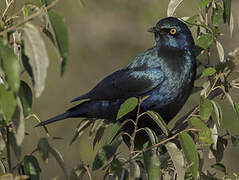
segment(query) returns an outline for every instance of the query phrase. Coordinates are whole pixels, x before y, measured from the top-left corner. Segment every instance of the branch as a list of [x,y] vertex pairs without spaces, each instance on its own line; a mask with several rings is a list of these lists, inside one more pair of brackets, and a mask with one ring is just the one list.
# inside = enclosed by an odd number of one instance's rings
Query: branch
[[52,4],[49,4],[49,5],[45,7],[46,6],[41,7],[38,11],[30,16],[26,19],[20,22],[13,26],[12,26],[5,30],[1,32],[0,31],[0,36],[2,36],[7,33],[15,30],[20,26],[24,24],[38,16],[45,12],[45,11],[50,9],[54,7],[57,3],[60,0],[55,0],[50,3]]

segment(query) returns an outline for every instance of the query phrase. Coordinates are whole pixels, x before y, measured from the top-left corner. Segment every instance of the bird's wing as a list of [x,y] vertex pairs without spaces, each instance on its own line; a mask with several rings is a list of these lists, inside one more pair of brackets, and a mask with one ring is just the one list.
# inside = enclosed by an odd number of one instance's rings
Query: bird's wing
[[160,85],[164,78],[164,74],[160,67],[150,67],[152,68],[146,67],[148,68],[142,67],[140,67],[135,68],[128,68],[117,71],[112,74],[108,76],[96,85],[92,90],[85,94],[79,97],[72,100],[72,102],[84,99],[99,100],[109,100],[113,99],[126,98],[134,96],[138,96],[142,95]]

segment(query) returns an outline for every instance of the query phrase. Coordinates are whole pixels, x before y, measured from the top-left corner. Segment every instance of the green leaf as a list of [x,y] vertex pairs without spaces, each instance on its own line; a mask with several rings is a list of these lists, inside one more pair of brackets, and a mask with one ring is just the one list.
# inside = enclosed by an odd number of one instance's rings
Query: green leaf
[[202,11],[205,7],[206,9],[206,6],[210,3],[211,3],[212,0],[199,0],[199,7]]
[[85,0],[79,0],[82,6],[85,7],[86,7],[86,4]]
[[167,125],[164,121],[162,117],[157,113],[153,111],[148,111],[144,113],[147,114],[149,116],[150,116],[151,119],[155,121],[154,122],[158,123],[157,124],[165,134],[167,137],[169,134],[169,130]]
[[204,77],[212,76],[212,75],[216,73],[216,69],[211,67],[204,69],[204,71],[202,73],[201,78]]
[[168,3],[167,14],[168,17],[173,16],[174,13],[176,9],[180,4],[183,0],[170,0],[169,5]]
[[105,145],[100,149],[99,150],[94,160],[92,170],[96,170],[100,168],[109,160],[114,156],[118,148],[122,141],[122,138],[120,137],[116,139],[111,143],[113,144],[109,144]]
[[15,111],[16,105],[17,104],[16,101],[14,94],[12,91],[8,91],[3,84],[0,84],[0,107],[4,115],[7,122],[9,122]]
[[177,176],[177,180],[184,180],[186,170],[186,166],[184,160],[183,154],[181,150],[176,146],[177,145],[171,142],[169,142],[164,146],[166,147],[169,154],[173,162],[174,166],[176,170]]
[[69,50],[68,34],[67,27],[65,21],[65,19],[56,12],[52,10],[48,12],[48,13],[52,28],[55,34],[56,44],[56,46],[59,51],[59,53],[61,57],[61,75],[63,75],[65,71],[67,59],[68,58]]
[[228,25],[230,22],[231,8],[231,0],[223,0],[223,4],[224,10],[223,14],[224,22],[225,24],[227,21]]
[[26,23],[24,27],[24,48],[26,56],[29,58],[29,63],[31,67],[33,74],[35,90],[36,97],[39,97],[43,91],[45,86],[45,81],[47,74],[47,70],[49,63],[49,61],[47,51],[44,40],[42,38],[40,33],[37,28],[33,25],[29,23]]
[[25,117],[29,115],[31,111],[32,105],[32,93],[31,89],[26,82],[22,81],[21,82],[20,88],[19,90],[19,94],[23,108],[24,116]]
[[[156,154],[156,151],[151,149],[143,153],[144,160],[144,164],[147,172],[148,178],[150,180],[158,180],[161,175],[160,168],[160,162]],[[146,146],[147,148],[150,147],[150,143],[147,143]]]
[[38,142],[38,151],[40,155],[41,159],[42,157],[43,162],[47,164],[48,163],[49,155],[49,151],[50,147],[48,141],[48,139],[46,138],[41,138]]
[[38,180],[40,179],[40,175],[41,171],[38,161],[34,156],[30,155],[26,155],[24,158],[24,170],[25,174],[29,176],[29,179],[34,180]]
[[194,24],[196,24],[196,20],[198,16],[196,15],[194,16],[192,16],[186,19],[185,22],[188,27],[189,28],[193,27]]
[[211,44],[212,44],[214,39],[213,36],[214,35],[208,34],[202,34],[196,41],[195,43],[197,47],[198,46],[200,48],[205,49],[209,48]]
[[22,9],[24,20],[26,20],[28,18],[29,14],[29,9],[25,7]]
[[137,162],[135,161],[130,161],[130,177],[133,178],[140,178],[140,173],[141,175],[140,171],[140,168]]
[[190,135],[187,134],[187,133],[183,133],[179,135],[180,144],[181,144],[186,160],[188,164],[189,166],[190,164],[190,170],[192,174],[193,179],[198,179],[199,175],[199,159],[196,147],[194,142]]
[[224,173],[226,173],[226,167],[221,163],[218,163],[211,165],[211,167],[220,171]]
[[218,3],[215,3],[215,8],[213,8],[212,17],[212,24],[215,26],[219,26],[220,23],[223,17],[223,10],[222,6]]
[[16,55],[14,53],[13,49],[9,48],[4,42],[3,39],[0,38],[0,56],[2,60],[3,70],[5,71],[6,77],[7,82],[11,90],[12,90],[15,92],[17,92],[19,88],[20,84],[20,67],[19,62]]
[[203,121],[196,117],[193,117],[189,119],[189,124],[192,125],[190,126],[199,130],[198,134],[199,138],[199,142],[202,144],[209,145],[211,145],[213,142],[211,138],[211,134],[210,130],[207,126]]
[[62,156],[58,150],[50,146],[49,149],[49,151],[57,161],[63,172],[66,180],[68,179],[68,175],[65,165],[64,161]]
[[116,120],[120,119],[121,118],[127,114],[135,109],[138,103],[138,99],[134,97],[130,97],[132,98],[128,98],[124,103],[122,103],[118,112]]
[[206,98],[202,97],[200,99],[200,118],[203,120],[208,120],[211,115],[213,108],[213,106],[210,100]]

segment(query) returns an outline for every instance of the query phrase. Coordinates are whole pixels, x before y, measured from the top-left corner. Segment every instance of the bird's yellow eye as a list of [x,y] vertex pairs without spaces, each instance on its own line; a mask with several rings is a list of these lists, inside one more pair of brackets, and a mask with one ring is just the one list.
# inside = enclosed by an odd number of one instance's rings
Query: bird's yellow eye
[[177,30],[175,28],[171,28],[173,29],[169,29],[171,30],[169,31],[171,35],[172,35],[176,34]]

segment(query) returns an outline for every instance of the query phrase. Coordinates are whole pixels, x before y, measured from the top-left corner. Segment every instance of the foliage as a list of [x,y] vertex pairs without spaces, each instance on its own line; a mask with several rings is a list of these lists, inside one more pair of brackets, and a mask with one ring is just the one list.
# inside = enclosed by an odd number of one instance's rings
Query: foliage
[[[140,113],[140,105],[148,97],[131,97],[122,104],[117,115],[117,120],[136,108],[138,113],[136,119],[129,119],[121,123],[117,121],[112,126],[111,131],[104,144],[98,152],[92,165],[88,165],[81,162],[73,169],[70,176],[68,175],[63,158],[58,150],[50,144],[53,139],[45,126],[46,137],[41,137],[36,146],[30,154],[25,154],[21,161],[21,148],[25,133],[25,119],[32,117],[39,121],[38,117],[31,112],[32,104],[32,96],[40,97],[44,89],[49,61],[46,45],[46,38],[54,46],[59,56],[61,67],[61,75],[65,73],[67,58],[69,53],[67,29],[63,17],[51,9],[56,5],[57,0],[50,1],[42,0],[40,6],[29,3],[24,4],[20,11],[10,14],[8,11],[17,1],[6,1],[6,6],[1,16],[0,27],[0,117],[1,138],[0,143],[0,157],[1,179],[40,179],[41,169],[35,153],[38,152],[43,162],[47,164],[50,156],[54,157],[63,171],[66,179],[81,179],[86,173],[92,179],[91,171],[102,169],[105,174],[104,179],[128,179],[139,178],[152,180],[157,179],[229,179],[228,169],[221,161],[229,141],[235,146],[239,146],[239,135],[233,135],[221,126],[222,115],[223,111],[219,102],[227,100],[231,103],[233,111],[239,116],[239,104],[234,102],[230,94],[232,88],[239,88],[239,79],[230,80],[230,75],[236,69],[235,62],[237,58],[238,48],[225,55],[223,47],[219,40],[220,34],[220,24],[227,23],[232,34],[234,27],[234,22],[231,10],[231,0],[199,0],[198,6],[200,11],[192,17],[185,17],[181,18],[190,28],[197,30],[195,51],[197,55],[207,59],[198,61],[199,72],[197,76],[200,86],[194,90],[202,89],[198,100],[199,104],[177,121],[171,130],[158,113],[151,111]],[[94,137],[93,146],[102,139],[105,130],[109,125],[103,120],[92,120],[84,119],[78,124],[71,143],[75,142],[86,130],[90,128],[90,135]],[[150,128],[138,128],[137,123],[147,115],[161,130],[163,134],[159,136]],[[210,157],[215,159],[215,163],[210,164],[211,168],[221,172],[223,177],[215,173],[203,172],[205,151],[206,149]],[[119,152],[119,148],[125,136],[129,138],[129,149],[126,157]],[[171,17],[177,8],[183,0],[170,0],[167,13]],[[141,132],[145,132],[147,139],[140,149],[136,140]],[[120,131],[129,122],[135,126],[132,134]],[[218,52],[218,58],[216,62],[211,59],[210,54],[212,45],[216,47]],[[18,164],[13,167],[10,150],[11,148],[19,160]],[[22,72],[27,72],[31,80],[31,84],[22,80]],[[85,6],[85,1],[81,0],[82,5]],[[15,178],[12,174],[18,174]],[[35,93],[31,92],[33,88]]]

